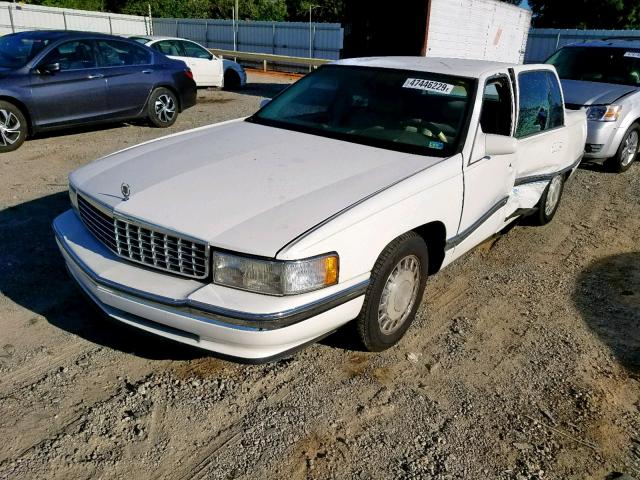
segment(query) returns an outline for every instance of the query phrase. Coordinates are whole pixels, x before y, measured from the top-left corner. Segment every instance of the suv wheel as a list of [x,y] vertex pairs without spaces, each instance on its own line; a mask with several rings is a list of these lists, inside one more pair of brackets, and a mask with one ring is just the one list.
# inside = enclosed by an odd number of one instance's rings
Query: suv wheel
[[607,160],[604,164],[612,171],[620,173],[628,170],[635,159],[637,155],[640,142],[640,126],[635,123],[629,127],[629,128],[625,134],[615,156]]
[[20,147],[25,140],[27,135],[27,123],[23,114],[19,108],[13,104],[6,101],[0,101],[0,153],[13,151]]

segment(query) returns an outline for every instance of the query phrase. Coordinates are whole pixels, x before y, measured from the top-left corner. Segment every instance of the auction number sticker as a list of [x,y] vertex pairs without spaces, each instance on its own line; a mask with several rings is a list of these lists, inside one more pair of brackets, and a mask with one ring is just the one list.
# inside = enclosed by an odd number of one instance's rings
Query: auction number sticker
[[628,51],[626,53],[625,51],[624,57],[639,58],[640,58],[640,52]]
[[409,88],[423,90],[438,93],[447,94],[447,95],[451,93],[454,87],[454,85],[449,84],[441,82],[431,80],[412,78],[407,78],[403,85],[403,88]]

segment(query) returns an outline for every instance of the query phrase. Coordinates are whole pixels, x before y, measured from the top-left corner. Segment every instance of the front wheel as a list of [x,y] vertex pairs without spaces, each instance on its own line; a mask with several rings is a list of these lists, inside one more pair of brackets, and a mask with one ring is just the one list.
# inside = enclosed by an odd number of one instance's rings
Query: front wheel
[[548,224],[552,220],[556,213],[559,206],[563,191],[564,185],[564,174],[558,174],[552,178],[543,193],[538,204],[536,213],[531,216],[532,224],[540,226]]
[[13,151],[20,147],[25,140],[27,135],[27,122],[21,110],[13,104],[5,101],[0,101],[0,153]]
[[178,115],[178,103],[175,94],[171,91],[165,88],[156,88],[151,94],[147,109],[147,116],[151,124],[156,127],[165,128],[174,124]]
[[394,345],[403,337],[413,320],[423,295],[428,271],[428,254],[427,247],[423,239],[412,231],[399,237],[389,244],[380,255],[372,271],[372,281],[367,290],[364,303],[360,314],[356,320],[359,336],[366,349],[370,351],[382,351]]
[[237,90],[240,86],[240,77],[238,73],[230,69],[224,72],[224,89],[229,90]]
[[635,159],[637,155],[640,142],[640,125],[634,123],[626,132],[615,156],[607,160],[605,164],[610,170],[619,173],[628,170]]

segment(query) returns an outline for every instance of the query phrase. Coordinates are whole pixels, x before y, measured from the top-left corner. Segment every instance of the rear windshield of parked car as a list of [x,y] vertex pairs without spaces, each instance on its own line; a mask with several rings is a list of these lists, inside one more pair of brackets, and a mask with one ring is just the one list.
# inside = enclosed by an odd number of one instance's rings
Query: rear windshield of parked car
[[609,47],[565,47],[560,50],[550,57],[546,62],[555,66],[560,78],[565,79],[640,86],[640,50]]
[[0,37],[0,67],[11,68],[19,68],[25,65],[39,53],[49,44],[50,40],[41,38],[33,38],[20,34],[11,34]]
[[339,66],[325,66],[295,83],[248,120],[257,123],[400,151],[438,156],[449,156],[457,150],[463,132],[466,128],[470,101],[475,83],[472,79],[421,72],[363,67]]

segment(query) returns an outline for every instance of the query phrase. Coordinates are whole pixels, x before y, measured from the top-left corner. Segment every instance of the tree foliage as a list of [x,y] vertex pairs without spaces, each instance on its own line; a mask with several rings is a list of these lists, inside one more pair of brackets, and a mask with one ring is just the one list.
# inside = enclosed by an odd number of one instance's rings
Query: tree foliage
[[534,14],[533,20],[535,27],[550,28],[570,28],[617,29],[640,28],[640,2],[634,0],[528,0]]

